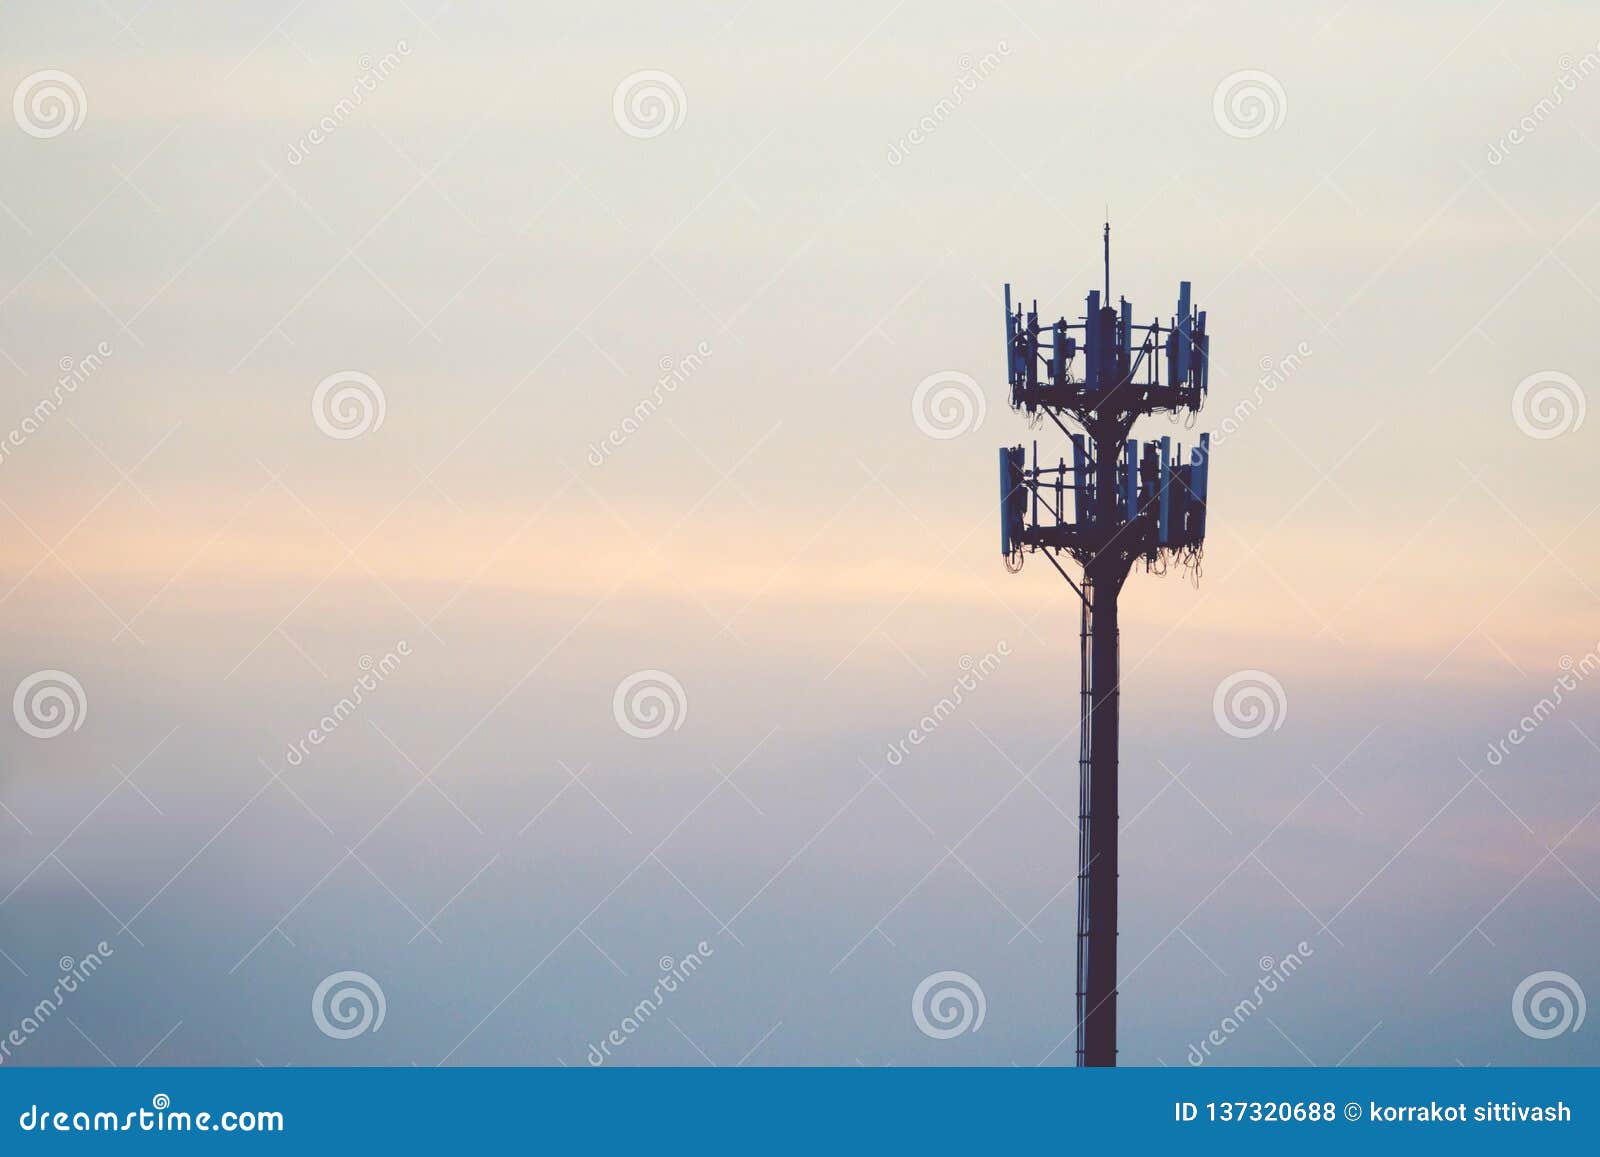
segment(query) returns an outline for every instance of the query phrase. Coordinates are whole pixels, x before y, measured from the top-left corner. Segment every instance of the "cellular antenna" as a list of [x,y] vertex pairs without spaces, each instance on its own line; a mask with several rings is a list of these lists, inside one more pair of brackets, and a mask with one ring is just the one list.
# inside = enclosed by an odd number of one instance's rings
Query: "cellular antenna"
[[[1198,411],[1208,391],[1209,343],[1206,313],[1192,308],[1190,282],[1179,282],[1176,311],[1168,323],[1135,324],[1130,303],[1109,301],[1109,222],[1105,223],[1106,297],[1090,292],[1081,322],[1040,323],[1038,309],[1012,311],[1010,285],[1005,286],[1008,376],[1012,408],[1054,422],[1071,443],[1071,456],[1041,467],[1036,443],[1031,466],[1021,445],[1000,449],[1001,547],[1008,570],[1019,570],[1027,554],[1042,554],[1072,587],[1081,601],[1080,794],[1077,975],[1077,1060],[1083,1066],[1116,1065],[1118,871],[1119,591],[1135,562],[1160,571],[1173,563],[1199,570],[1207,513],[1209,435],[1201,433],[1187,460],[1169,436],[1143,443],[1128,437],[1138,417],[1161,412]],[[1063,554],[1081,567],[1081,583],[1074,580],[1060,559]]]

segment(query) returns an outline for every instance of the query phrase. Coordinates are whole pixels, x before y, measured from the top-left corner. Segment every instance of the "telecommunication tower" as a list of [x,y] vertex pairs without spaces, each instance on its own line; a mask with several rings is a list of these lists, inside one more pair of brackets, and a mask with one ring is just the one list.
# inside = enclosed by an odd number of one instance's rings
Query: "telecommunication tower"
[[[1041,466],[1035,440],[1031,466],[1021,445],[999,449],[1002,552],[1009,571],[1020,570],[1025,553],[1041,553],[1073,588],[1081,601],[1080,794],[1077,971],[1077,1061],[1084,1067],[1116,1064],[1119,678],[1118,594],[1132,566],[1163,570],[1170,563],[1198,568],[1205,532],[1210,437],[1202,432],[1187,462],[1168,436],[1141,444],[1128,436],[1141,415],[1199,411],[1208,390],[1209,337],[1205,311],[1194,310],[1189,281],[1180,282],[1175,313],[1168,322],[1136,323],[1130,302],[1110,303],[1109,223],[1104,232],[1106,278],[1103,291],[1089,292],[1082,320],[1041,324],[1036,300],[1026,314],[1005,286],[1007,361],[1011,405],[1037,422],[1049,417],[1071,443],[1071,458]],[[1081,582],[1075,582],[1059,559],[1063,552],[1081,567]]]

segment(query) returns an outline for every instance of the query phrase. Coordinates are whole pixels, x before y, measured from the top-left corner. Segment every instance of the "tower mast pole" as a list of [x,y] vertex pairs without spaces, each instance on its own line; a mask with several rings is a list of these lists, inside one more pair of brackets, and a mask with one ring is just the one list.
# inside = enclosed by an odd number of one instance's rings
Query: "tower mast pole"
[[1116,1065],[1118,900],[1119,610],[1119,593],[1131,563],[1113,538],[1117,532],[1117,462],[1129,422],[1103,417],[1090,424],[1088,432],[1093,441],[1095,468],[1094,522],[1103,529],[1102,542],[1085,561],[1084,691],[1082,704],[1087,762],[1080,770],[1084,807],[1080,825],[1080,914],[1078,1018],[1079,1064],[1090,1068]]

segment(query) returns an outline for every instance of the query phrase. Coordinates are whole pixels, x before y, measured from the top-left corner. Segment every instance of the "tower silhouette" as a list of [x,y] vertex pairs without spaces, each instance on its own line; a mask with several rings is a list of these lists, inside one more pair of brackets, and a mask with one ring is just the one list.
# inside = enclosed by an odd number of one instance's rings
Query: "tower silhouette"
[[[1105,224],[1105,290],[1089,292],[1082,321],[1059,320],[1041,328],[1036,300],[1026,315],[1005,286],[1008,379],[1012,407],[1039,423],[1048,417],[1071,442],[1071,462],[1063,455],[1055,466],[1040,466],[1036,440],[1031,466],[1021,445],[999,450],[1002,552],[1009,570],[1020,571],[1025,554],[1042,554],[1072,587],[1081,601],[1080,783],[1077,978],[1077,1060],[1084,1067],[1116,1064],[1118,871],[1119,592],[1134,564],[1163,569],[1170,562],[1198,568],[1205,531],[1210,436],[1202,433],[1187,462],[1168,436],[1141,444],[1129,436],[1138,418],[1157,412],[1199,411],[1208,390],[1209,339],[1205,312],[1193,310],[1189,281],[1180,282],[1176,310],[1169,323],[1137,324],[1126,298],[1111,306],[1109,223]],[[1064,553],[1081,567],[1081,582],[1074,580],[1058,557]]]

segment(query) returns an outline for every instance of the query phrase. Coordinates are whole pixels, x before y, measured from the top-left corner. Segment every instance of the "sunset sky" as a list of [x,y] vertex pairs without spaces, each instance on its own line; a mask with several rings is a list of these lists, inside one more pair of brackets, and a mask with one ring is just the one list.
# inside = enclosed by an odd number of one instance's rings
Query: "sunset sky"
[[[1036,440],[1052,461],[1067,445],[1007,407],[1001,289],[1073,317],[1100,282],[1100,228],[1110,214],[1113,292],[1164,318],[1188,279],[1214,334],[1210,401],[1193,422],[1146,419],[1145,437],[1217,431],[1202,574],[1132,574],[1123,593],[1121,1063],[1177,1065],[1300,942],[1307,964],[1207,1064],[1597,1064],[1596,1032],[1533,1039],[1510,1015],[1520,980],[1558,970],[1600,997],[1600,689],[1583,680],[1502,759],[1487,753],[1600,648],[1600,414],[1590,414],[1600,303],[1600,17],[1578,4],[1271,5],[823,4],[209,4],[10,3],[0,53],[14,114],[0,130],[0,611],[7,689],[49,670],[81,684],[75,728],[51,738],[0,728],[0,1036],[51,990],[59,961],[110,944],[109,963],[8,1064],[587,1064],[586,1052],[702,940],[707,963],[615,1056],[620,1064],[1072,1064],[1078,615],[1073,594],[1040,557],[1008,576],[997,553],[995,447]],[[317,982],[343,969],[377,978],[388,1004],[381,1032],[333,1040],[307,1014]],[[948,969],[976,978],[988,1004],[982,1027],[946,1041],[918,1032],[909,1008],[919,980]],[[1238,739],[1219,726],[1213,695],[1236,672],[1265,672],[1284,692],[1266,733]],[[618,724],[617,688],[636,672],[666,672],[683,691],[666,732],[639,739]],[[920,381],[966,374],[975,410],[957,437],[929,437],[912,405]],[[405,646],[391,673],[299,764],[286,756],[375,662]],[[978,659],[1000,662],[903,763],[885,757]],[[23,101],[28,80],[53,70],[80,86],[61,132]],[[351,432],[314,395],[341,374],[372,405]],[[625,104],[629,80],[665,96],[664,124]]]

